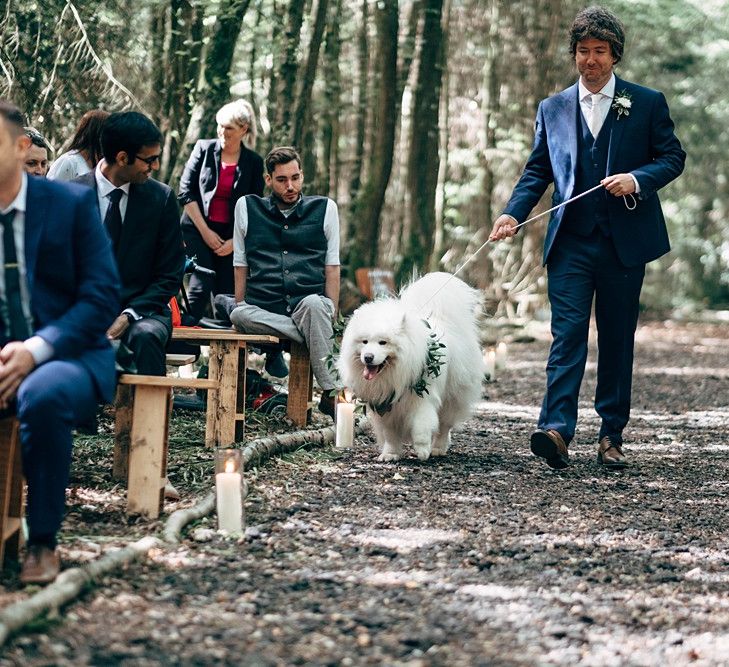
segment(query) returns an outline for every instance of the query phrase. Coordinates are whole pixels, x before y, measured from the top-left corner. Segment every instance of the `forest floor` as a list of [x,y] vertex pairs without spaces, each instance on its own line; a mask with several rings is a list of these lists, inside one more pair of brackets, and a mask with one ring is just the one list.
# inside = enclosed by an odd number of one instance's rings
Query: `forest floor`
[[[648,322],[638,331],[632,420],[624,436],[633,466],[622,472],[606,471],[594,463],[598,423],[591,404],[595,381],[594,352],[587,367],[571,468],[555,473],[530,454],[528,443],[543,392],[548,335],[542,327],[529,342],[510,343],[508,368],[486,386],[475,417],[455,433],[448,457],[423,463],[412,457],[397,463],[378,463],[372,439],[362,436],[353,450],[316,449],[274,459],[250,473],[246,539],[227,539],[202,528],[214,527],[213,518],[194,524],[179,547],[105,577],[81,599],[12,639],[0,655],[0,665],[444,665],[717,665],[729,663],[729,436],[729,379],[726,326]],[[111,453],[108,435],[79,441],[61,551],[66,566],[89,559],[118,544],[159,530],[161,523],[125,519],[122,490],[109,483]],[[183,494],[180,508],[209,489],[210,454],[200,448],[202,420],[175,416],[170,475]],[[0,606],[27,595],[11,571],[0,582]]]

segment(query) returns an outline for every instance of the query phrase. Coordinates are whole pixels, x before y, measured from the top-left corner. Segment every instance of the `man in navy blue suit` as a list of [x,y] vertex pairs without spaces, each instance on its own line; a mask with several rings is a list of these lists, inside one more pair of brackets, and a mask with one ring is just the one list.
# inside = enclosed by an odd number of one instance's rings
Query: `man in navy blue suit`
[[503,213],[495,222],[489,238],[497,241],[514,235],[517,221],[524,221],[550,184],[554,182],[553,207],[601,183],[604,187],[553,212],[546,232],[543,259],[548,271],[548,294],[552,311],[552,343],[547,366],[547,387],[537,428],[531,437],[531,451],[555,470],[568,466],[568,446],[575,434],[579,390],[586,361],[590,315],[594,297],[598,339],[598,364],[595,408],[601,419],[597,457],[600,464],[618,469],[627,465],[622,436],[630,414],[634,337],[646,264],[669,251],[669,241],[657,191],[681,174],[685,160],[664,96],[659,92],[619,79],[612,71],[623,55],[624,29],[618,18],[602,7],[590,7],[578,12],[570,31],[570,46],[580,77],[577,83],[540,103],[536,119],[534,149]]
[[113,352],[105,334],[118,311],[118,277],[108,238],[101,223],[93,190],[84,187],[29,176],[23,171],[30,140],[23,131],[23,115],[12,105],[0,99],[0,224],[3,234],[0,280],[0,410],[3,417],[15,411],[19,421],[24,476],[27,482],[28,546],[20,574],[23,583],[48,583],[58,575],[60,564],[56,549],[56,537],[63,516],[71,456],[73,426],[92,421],[98,401],[111,402],[116,381]]

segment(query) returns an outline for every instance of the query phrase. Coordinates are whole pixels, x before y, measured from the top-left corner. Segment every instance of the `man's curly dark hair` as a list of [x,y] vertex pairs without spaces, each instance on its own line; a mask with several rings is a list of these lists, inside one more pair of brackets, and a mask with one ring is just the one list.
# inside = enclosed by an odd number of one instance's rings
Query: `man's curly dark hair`
[[611,52],[617,63],[621,60],[624,48],[625,36],[623,24],[611,11],[599,6],[590,6],[577,13],[570,30],[570,51],[573,57],[576,53],[577,43],[587,39],[596,39],[608,42],[611,48]]

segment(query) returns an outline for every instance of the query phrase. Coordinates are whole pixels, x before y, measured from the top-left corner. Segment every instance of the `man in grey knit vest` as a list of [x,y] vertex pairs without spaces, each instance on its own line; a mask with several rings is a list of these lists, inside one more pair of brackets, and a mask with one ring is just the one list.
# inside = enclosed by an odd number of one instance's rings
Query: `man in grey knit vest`
[[[229,317],[238,330],[248,333],[282,335],[308,346],[314,375],[323,392],[319,407],[321,412],[334,418],[334,397],[328,394],[338,386],[324,360],[332,351],[332,320],[336,313],[340,289],[339,224],[336,202],[326,197],[301,195],[304,178],[299,154],[292,147],[276,147],[265,157],[266,185],[272,190],[269,198],[248,195],[240,199],[235,207],[234,256],[235,297],[237,305]],[[267,370],[274,375],[285,375],[285,366],[277,372],[275,363],[267,363]]]

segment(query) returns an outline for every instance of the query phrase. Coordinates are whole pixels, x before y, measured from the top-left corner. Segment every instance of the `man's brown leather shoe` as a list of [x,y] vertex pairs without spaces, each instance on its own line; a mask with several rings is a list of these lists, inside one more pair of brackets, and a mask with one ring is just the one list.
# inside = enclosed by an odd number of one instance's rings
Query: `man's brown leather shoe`
[[569,454],[567,446],[561,434],[555,430],[540,430],[533,432],[530,439],[531,450],[534,455],[545,459],[548,466],[554,469],[563,469],[569,466]]
[[622,450],[622,444],[615,443],[609,436],[605,436],[599,441],[597,456],[597,462],[600,464],[610,468],[617,469],[623,468],[629,465],[628,461]]
[[46,584],[55,580],[60,571],[60,559],[56,551],[44,545],[29,545],[23,562],[19,580],[24,584]]

